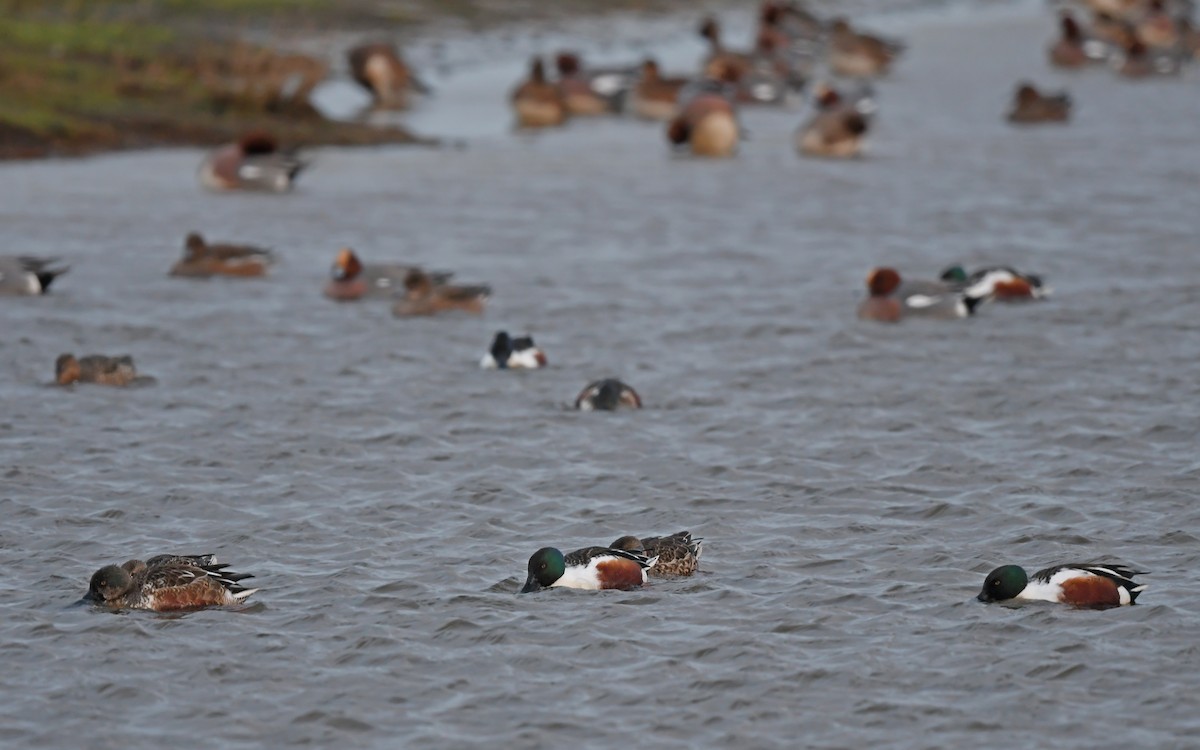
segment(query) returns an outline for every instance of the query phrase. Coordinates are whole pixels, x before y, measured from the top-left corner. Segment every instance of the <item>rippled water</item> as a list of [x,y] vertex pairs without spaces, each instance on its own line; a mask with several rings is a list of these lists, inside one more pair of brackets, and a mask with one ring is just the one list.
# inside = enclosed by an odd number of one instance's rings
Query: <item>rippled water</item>
[[[751,137],[733,162],[707,163],[668,156],[657,125],[585,121],[539,137],[482,134],[463,149],[323,150],[297,193],[285,197],[204,195],[191,178],[200,152],[177,150],[0,166],[2,251],[61,255],[74,265],[48,298],[2,301],[0,345],[0,564],[4,565],[0,742],[15,747],[471,746],[1010,747],[1191,747],[1198,741],[1198,408],[1197,79],[1126,84],[1099,70],[1068,78],[1046,71],[1041,54],[1053,17],[1040,8],[940,23],[927,19],[906,31],[911,53],[881,90],[880,127],[869,158],[849,164],[795,159],[789,144],[799,113],[746,112]],[[954,262],[1011,264],[1042,273],[1057,292],[1046,304],[989,306],[973,321],[877,326],[853,319],[867,268],[881,262],[926,277]],[[217,553],[263,588],[246,608],[169,616],[72,607],[99,565],[167,551]],[[552,591],[516,597],[530,552],[687,528],[707,540],[700,574],[627,592]],[[319,296],[329,262],[342,243],[370,258],[418,261],[496,288],[487,317],[394,320],[385,304],[334,305]],[[986,571],[1006,561],[1033,567],[1101,557],[1151,570],[1140,606],[1100,612],[1049,606],[984,606],[973,600]],[[165,276],[188,230],[275,246],[284,260],[270,280],[189,282]],[[129,390],[47,387],[62,351],[129,353],[157,385]],[[1069,127],[1014,130],[1001,121],[1014,81],[1023,76],[1070,87],[1078,108]],[[480,372],[475,364],[496,329],[533,333],[554,366],[535,374]],[[648,405],[641,413],[577,414],[567,405],[586,380],[612,374],[632,382]]]

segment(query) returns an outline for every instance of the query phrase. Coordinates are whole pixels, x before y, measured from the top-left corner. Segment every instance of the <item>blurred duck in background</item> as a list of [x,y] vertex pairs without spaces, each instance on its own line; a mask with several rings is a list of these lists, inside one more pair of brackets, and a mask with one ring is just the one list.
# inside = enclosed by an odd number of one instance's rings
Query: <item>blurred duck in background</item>
[[376,107],[383,109],[406,109],[411,106],[415,94],[430,94],[430,89],[415,74],[403,59],[394,44],[385,42],[376,42],[358,45],[348,51],[347,58],[353,79],[372,95]]
[[670,120],[678,114],[680,93],[688,84],[688,79],[681,77],[663,77],[655,59],[648,57],[643,61],[640,71],[640,75],[632,89],[629,99],[629,109],[639,118],[654,120]]
[[474,314],[481,314],[492,289],[487,285],[460,286],[438,283],[431,275],[420,269],[411,269],[405,276],[404,285],[405,289],[404,296],[396,302],[393,308],[393,314],[400,317],[435,315],[442,312],[459,311]]
[[1080,68],[1095,62],[1095,59],[1089,56],[1085,47],[1086,40],[1076,20],[1069,11],[1064,11],[1060,20],[1060,36],[1048,50],[1048,54],[1051,64],[1057,67],[1068,68]]
[[529,78],[520,84],[512,93],[510,98],[516,115],[518,126],[522,128],[536,128],[560,126],[566,122],[569,113],[566,101],[560,88],[547,80],[543,61],[536,57],[531,61]]
[[683,105],[680,112],[668,125],[667,134],[668,141],[678,147],[686,147],[693,155],[716,158],[731,157],[735,152],[740,133],[734,105],[720,92],[720,82],[710,82],[710,86],[698,89]]
[[814,115],[798,129],[795,136],[796,148],[802,155],[841,158],[860,156],[864,138],[870,125],[869,114],[875,108],[868,90],[857,92],[853,101],[846,101],[838,90],[829,84],[821,84],[813,90]]
[[828,65],[834,74],[848,77],[863,78],[884,76],[888,73],[896,57],[903,51],[904,47],[902,43],[855,31],[845,18],[837,18],[830,22],[828,33]]
[[294,152],[281,149],[276,139],[268,133],[256,132],[243,136],[238,142],[218,148],[205,157],[199,169],[199,178],[202,186],[215,191],[248,190],[254,191],[287,192],[293,188],[296,177],[307,166],[307,162],[298,157]]
[[35,296],[45,294],[56,278],[66,272],[70,267],[60,265],[57,258],[42,258],[31,256],[0,256],[0,295],[9,296]]
[[[324,290],[325,296],[336,301],[352,301],[364,298],[394,298],[404,290],[405,279],[411,271],[420,269],[412,264],[394,263],[381,263],[363,264],[357,254],[350,247],[344,247],[339,250],[330,271],[330,279]],[[446,284],[453,274],[445,271],[428,274],[435,284]]]
[[560,52],[555,60],[559,78],[557,83],[565,100],[568,111],[571,115],[589,116],[619,113],[622,109],[627,95],[634,82],[637,72],[637,68],[618,68],[584,69],[579,54],[572,52]]
[[531,336],[511,337],[505,330],[496,333],[488,353],[484,355],[480,363],[481,369],[538,369],[546,366],[547,361],[546,355],[534,342]]
[[1007,117],[1008,121],[1017,124],[1065,123],[1070,119],[1071,103],[1068,93],[1042,94],[1030,82],[1020,82],[1015,90],[1013,105]]
[[274,262],[274,253],[269,249],[255,246],[224,243],[208,244],[198,232],[190,232],[185,239],[183,256],[169,271],[170,276],[197,278],[209,278],[213,276],[246,277],[263,277]]

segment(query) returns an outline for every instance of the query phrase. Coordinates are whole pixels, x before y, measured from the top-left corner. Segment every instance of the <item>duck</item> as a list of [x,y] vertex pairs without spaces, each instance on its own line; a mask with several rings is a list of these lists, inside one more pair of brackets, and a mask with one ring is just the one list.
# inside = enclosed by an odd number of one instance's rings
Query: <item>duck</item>
[[281,150],[277,140],[270,133],[254,132],[246,135],[235,143],[225,145],[209,153],[203,161],[199,170],[199,179],[203,186],[214,191],[249,190],[281,193],[291,190],[299,173],[309,164],[291,152]]
[[1012,108],[1007,116],[1008,121],[1015,124],[1064,123],[1069,120],[1071,108],[1070,96],[1065,92],[1050,94],[1043,94],[1029,82],[1022,82],[1017,85]]
[[9,296],[37,296],[46,294],[55,279],[68,271],[70,266],[62,266],[57,258],[44,258],[32,256],[0,256],[0,295]]
[[481,369],[538,369],[547,365],[547,358],[543,351],[535,345],[532,336],[525,336],[513,338],[504,330],[496,333],[488,353],[484,355],[480,363]]
[[1112,63],[1118,74],[1126,78],[1137,79],[1160,75],[1171,76],[1179,74],[1181,69],[1181,59],[1176,53],[1164,53],[1152,54],[1145,44],[1139,39],[1133,38],[1125,47],[1123,52],[1114,56]]
[[530,557],[527,569],[528,573],[526,581],[519,593],[529,593],[547,588],[558,587],[590,590],[619,589],[624,590],[640,586],[647,581],[647,571],[655,566],[656,560],[631,551],[594,546],[580,549],[564,555],[559,549],[552,547],[541,548]]
[[259,277],[265,275],[269,267],[274,261],[274,253],[269,249],[255,246],[224,243],[208,244],[200,233],[191,232],[185,237],[183,257],[168,271],[170,276],[197,278],[208,278],[213,276],[246,277]]
[[615,540],[609,547],[633,552],[655,558],[657,563],[648,571],[651,576],[690,576],[698,569],[698,562],[702,552],[702,539],[693,537],[687,530],[660,537],[649,537],[623,536]]
[[427,94],[431,91],[415,74],[403,59],[393,43],[382,42],[359,44],[347,51],[347,58],[353,79],[372,95],[376,106],[387,109],[407,109],[411,104],[414,93]]
[[641,65],[640,76],[631,91],[629,105],[634,115],[642,119],[655,120],[670,120],[678,114],[679,108],[680,93],[689,82],[687,78],[679,77],[662,77],[658,63],[653,57],[647,57]]
[[404,279],[405,294],[393,305],[393,314],[399,317],[424,316],[456,310],[474,314],[481,314],[491,291],[490,287],[485,285],[459,286],[437,283],[433,276],[423,270],[414,268],[409,270]]
[[1084,36],[1076,20],[1070,12],[1064,12],[1060,20],[1061,36],[1049,48],[1047,54],[1052,65],[1063,68],[1080,68],[1091,64],[1094,60],[1087,54]]
[[616,378],[606,378],[589,383],[579,394],[574,403],[574,408],[581,411],[590,411],[599,410],[612,411],[624,408],[638,409],[642,407],[641,398],[633,388]]
[[898,42],[883,39],[872,35],[856,32],[845,18],[836,18],[831,21],[828,31],[828,65],[834,74],[847,77],[862,78],[878,77],[888,74],[895,58],[903,49],[903,45]]
[[699,35],[709,42],[710,52],[703,65],[703,69],[705,77],[719,78],[736,84],[753,69],[756,55],[752,52],[737,52],[726,49],[722,43],[719,23],[713,16],[704,18],[699,28]]
[[998,602],[1014,600],[1033,600],[1063,603],[1081,607],[1100,608],[1135,604],[1138,595],[1148,587],[1135,581],[1133,577],[1147,571],[1137,571],[1125,566],[1107,563],[1055,565],[1036,572],[1030,577],[1022,567],[1015,565],[1002,565],[989,573],[977,598],[981,602]]
[[837,158],[857,157],[862,153],[863,139],[869,128],[869,117],[856,106],[848,106],[844,104],[840,93],[833,86],[823,85],[814,89],[814,100],[815,112],[810,119],[799,128],[795,135],[795,146],[801,155]]
[[[678,115],[668,123],[666,134],[669,142],[678,147],[686,146],[693,155],[711,158],[726,158],[734,155],[740,134],[740,130],[734,106],[727,97],[711,88],[701,88],[685,102]],[[716,82],[709,81],[710,87]]]
[[859,319],[883,322],[898,322],[905,317],[922,317],[934,319],[958,319],[974,315],[980,304],[991,298],[990,294],[982,293],[976,294],[973,289],[957,290],[943,282],[907,282],[902,285],[899,273],[891,268],[873,268],[867,276],[868,297],[860,303],[857,313]]
[[968,290],[975,294],[990,294],[998,301],[1016,301],[1034,299],[1042,299],[1050,295],[1053,290],[1045,285],[1039,276],[1020,272],[1013,268],[1005,266],[985,267],[968,274],[961,265],[953,265],[944,270],[940,276],[941,280],[958,290]]
[[518,126],[524,128],[536,128],[560,126],[565,123],[569,115],[567,104],[560,88],[547,80],[543,61],[536,57],[531,61],[529,78],[513,91],[510,98],[517,117]]
[[91,577],[85,600],[114,609],[140,609],[164,612],[240,604],[259,590],[244,587],[240,582],[254,576],[230,572],[227,565],[219,563],[215,555],[168,555],[154,556],[145,561],[134,559],[119,565],[108,565],[97,570]]
[[1151,0],[1144,14],[1134,27],[1134,32],[1137,37],[1149,50],[1159,52],[1172,52],[1179,46],[1181,38],[1179,23],[1166,12],[1163,0]]
[[616,113],[620,111],[624,97],[632,82],[634,74],[633,69],[616,69],[584,70],[579,55],[572,52],[561,52],[556,55],[555,62],[559,76],[557,84],[565,101],[568,112],[573,116],[593,116]]
[[[363,264],[354,250],[344,246],[338,252],[330,271],[331,278],[324,290],[325,296],[336,301],[353,301],[368,297],[379,297],[394,298],[404,287],[404,280],[410,272],[421,269],[417,266],[400,263],[381,263]],[[434,284],[446,284],[453,275],[449,272],[433,272],[429,274]]]
[[64,353],[57,358],[55,367],[56,383],[64,386],[76,383],[90,383],[121,387],[129,385],[139,378],[131,356],[125,355],[112,357],[101,355],[89,355],[79,358],[69,353]]

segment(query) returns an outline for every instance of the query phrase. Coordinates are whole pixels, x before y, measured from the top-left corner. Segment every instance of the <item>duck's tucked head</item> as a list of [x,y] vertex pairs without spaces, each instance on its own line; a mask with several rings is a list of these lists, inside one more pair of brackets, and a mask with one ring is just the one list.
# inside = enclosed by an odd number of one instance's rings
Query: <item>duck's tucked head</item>
[[362,271],[363,267],[357,256],[351,248],[343,247],[339,251],[331,270],[331,275],[334,280],[343,281],[348,281],[353,279],[359,275]]
[[898,273],[894,269],[888,268],[874,268],[868,275],[866,284],[872,296],[886,296],[892,293],[899,287],[901,279]]
[[239,147],[243,154],[250,155],[262,155],[273,154],[279,150],[279,145],[275,137],[265,131],[253,131],[244,135],[238,142]]
[[579,73],[581,69],[581,64],[579,56],[571,52],[561,52],[556,57],[555,61],[557,70],[561,76],[573,76]]
[[56,381],[62,385],[68,385],[77,381],[81,376],[81,369],[78,361],[71,353],[64,353],[57,358],[56,363]]
[[940,280],[955,283],[965,283],[968,278],[966,271],[961,265],[955,265],[945,269],[940,276]]
[[132,586],[132,578],[127,570],[117,565],[108,565],[98,570],[91,578],[87,598],[94,602],[101,603],[109,602],[126,594]]
[[191,261],[197,260],[204,255],[207,247],[206,243],[201,234],[195,232],[191,232],[186,235],[184,246],[184,256],[186,260]]
[[1004,601],[1014,598],[1028,585],[1028,577],[1024,569],[1015,565],[1007,565],[995,568],[986,578],[977,600],[985,602]]
[[527,593],[540,590],[550,586],[564,575],[566,566],[563,554],[560,550],[552,547],[547,547],[538,550],[529,558],[527,579],[520,593]]
[[1018,104],[1026,106],[1037,102],[1041,96],[1035,87],[1031,84],[1027,82],[1021,82],[1018,86],[1015,93],[1015,99]]
[[640,554],[644,554],[645,550],[641,541],[637,536],[627,535],[616,539],[609,547],[612,549],[618,549],[633,552]]

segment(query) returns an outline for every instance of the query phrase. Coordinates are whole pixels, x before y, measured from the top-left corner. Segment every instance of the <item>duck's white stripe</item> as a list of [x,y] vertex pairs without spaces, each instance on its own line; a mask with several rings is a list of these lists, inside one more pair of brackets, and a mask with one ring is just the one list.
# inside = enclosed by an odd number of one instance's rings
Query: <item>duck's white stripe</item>
[[536,369],[542,366],[538,357],[540,351],[537,347],[532,347],[513,352],[508,359],[507,366],[510,368],[521,368]]

